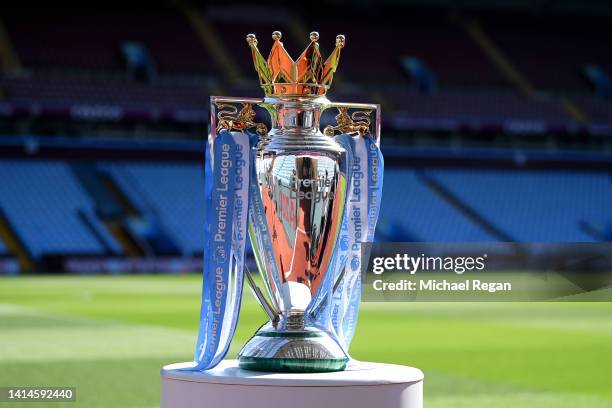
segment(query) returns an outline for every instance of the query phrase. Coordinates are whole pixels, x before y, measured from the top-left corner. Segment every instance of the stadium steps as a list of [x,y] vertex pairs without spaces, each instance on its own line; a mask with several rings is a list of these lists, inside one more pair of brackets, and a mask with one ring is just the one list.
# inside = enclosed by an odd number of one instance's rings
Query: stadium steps
[[220,70],[225,76],[230,83],[236,83],[241,77],[241,73],[237,65],[233,60],[230,54],[224,46],[222,41],[218,37],[218,35],[208,20],[207,17],[185,1],[177,0],[175,3],[178,8],[192,28],[202,45],[208,50],[209,54],[213,56],[214,62],[219,66]]
[[[108,218],[103,220],[106,227],[121,245],[128,256],[141,256],[145,255],[149,252],[144,244],[136,237],[132,234],[126,226],[123,219],[115,217],[116,218]],[[116,184],[111,175],[107,173],[100,173],[99,178],[107,190],[113,197],[113,201],[119,205],[122,214],[128,217],[140,217],[140,212],[130,201]]]
[[532,85],[512,63],[508,58],[494,43],[484,31],[479,23],[474,19],[464,19],[458,18],[457,21],[461,27],[465,30],[468,35],[484,53],[511,84],[513,84],[517,90],[526,96],[530,96],[534,93],[534,89]]
[[92,210],[88,209],[78,209],[77,212],[78,216],[86,227],[88,228],[90,232],[98,241],[108,254],[121,255],[125,252],[124,251],[115,238],[106,227],[104,224]]
[[[456,18],[457,23],[464,29],[469,36],[506,78],[520,93],[528,97],[532,97],[536,94],[534,86],[531,83],[494,42],[486,33],[477,20],[473,19]],[[589,121],[588,115],[575,103],[568,96],[563,96],[560,100],[561,105],[567,114],[579,123],[584,123]]]
[[86,162],[70,163],[70,166],[73,173],[82,186],[88,193],[95,205],[96,211],[103,217],[115,217],[122,214],[122,207],[117,203],[113,194],[108,188],[101,175],[98,171],[95,163]]
[[102,181],[105,187],[109,190],[113,197],[116,203],[120,206],[122,213],[128,216],[134,217],[140,215],[140,212],[131,202],[125,195],[121,189],[115,182],[112,176],[108,172],[100,175]]
[[1,72],[5,73],[9,73],[16,72],[21,70],[21,63],[19,58],[14,48],[7,31],[5,26],[2,20],[0,20],[0,64]]
[[95,163],[72,163],[71,168],[75,176],[94,202],[96,207],[96,212],[100,215],[100,219],[94,214],[79,214],[89,228],[102,244],[115,254],[124,254],[134,257],[138,257],[149,254],[147,247],[136,237],[130,231],[126,226],[126,217],[140,217],[139,212],[129,201],[115,184],[110,175],[100,170]]
[[515,240],[507,233],[490,222],[449,190],[441,183],[426,174],[421,174],[421,178],[427,187],[456,209],[468,219],[479,226],[489,234],[498,240],[504,242],[514,242]]
[[140,255],[141,251],[135,250],[133,239],[125,235],[122,230],[110,225],[116,221],[120,223],[126,213],[131,213],[131,207],[127,206],[127,211],[123,210],[122,201],[123,197],[119,194],[114,194],[112,182],[107,182],[103,173],[99,172],[95,163],[83,162],[70,164],[73,173],[83,188],[89,195],[93,201],[98,215],[91,213],[80,212],[79,215],[94,235],[109,252],[116,254],[126,254],[134,256]]
[[581,123],[585,123],[590,121],[589,117],[584,110],[582,110],[571,98],[564,96],[561,99],[561,103],[566,112],[573,118],[577,121]]
[[[291,13],[290,22],[288,25],[289,33],[296,44],[302,44],[308,41],[310,31],[297,13]],[[385,110],[394,111],[396,108],[394,101],[383,92],[376,90],[368,89],[368,93],[371,100],[385,107]],[[334,75],[334,86],[338,87],[338,84],[343,84],[344,78],[341,72],[337,71]]]
[[132,224],[133,231],[156,247],[158,238],[164,241],[170,241],[174,243],[183,255],[197,255],[201,253],[203,246],[202,236],[204,192],[202,187],[204,180],[202,168],[198,164],[178,162],[143,162],[139,163],[116,163],[108,169],[111,176],[123,193],[140,211],[144,220],[148,221],[148,228],[140,228],[147,225]]
[[31,256],[15,231],[10,224],[3,211],[0,208],[0,238],[6,245],[10,252],[16,256],[19,262],[22,271],[26,271],[33,270],[33,262]]
[[145,251],[137,241],[130,233],[125,227],[121,221],[117,220],[104,220],[103,222],[105,226],[119,243],[124,250],[127,255],[131,257],[141,257],[145,255]]
[[376,232],[378,240],[401,242],[488,242],[496,241],[495,237],[467,218],[459,211],[427,186],[421,176],[422,170],[408,167],[385,167],[385,186],[381,203],[380,217]]

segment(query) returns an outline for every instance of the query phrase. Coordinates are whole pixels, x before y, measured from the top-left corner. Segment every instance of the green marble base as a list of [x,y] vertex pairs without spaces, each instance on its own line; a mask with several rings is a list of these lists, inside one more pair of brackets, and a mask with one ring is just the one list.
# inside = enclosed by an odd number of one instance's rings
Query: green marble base
[[349,360],[346,354],[338,344],[327,332],[312,327],[301,330],[294,330],[274,329],[268,325],[257,332],[245,345],[238,355],[239,367],[248,370],[272,372],[306,373],[339,371],[344,370]]
[[239,357],[239,367],[243,369],[256,371],[277,372],[307,373],[324,372],[331,372],[344,370],[348,362],[349,358],[329,359],[306,359],[284,358],[268,358],[246,357]]

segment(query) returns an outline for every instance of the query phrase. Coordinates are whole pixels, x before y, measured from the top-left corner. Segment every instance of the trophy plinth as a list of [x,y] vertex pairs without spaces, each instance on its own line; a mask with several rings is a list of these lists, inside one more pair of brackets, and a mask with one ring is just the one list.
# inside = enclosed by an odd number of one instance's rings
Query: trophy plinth
[[205,371],[188,371],[184,369],[194,363],[179,363],[166,366],[161,371],[161,408],[200,408],[204,400],[207,406],[217,406],[263,408],[274,406],[297,408],[344,406],[355,408],[388,407],[405,408],[423,408],[423,373],[418,369],[405,366],[351,361],[345,371],[339,372],[298,374],[254,372],[240,369],[235,360],[224,360],[216,368]]

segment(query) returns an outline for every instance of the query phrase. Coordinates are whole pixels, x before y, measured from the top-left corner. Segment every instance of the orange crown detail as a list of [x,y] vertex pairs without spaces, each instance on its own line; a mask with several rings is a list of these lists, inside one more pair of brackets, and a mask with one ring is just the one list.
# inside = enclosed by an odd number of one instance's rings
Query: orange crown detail
[[311,42],[295,62],[285,49],[281,41],[282,35],[278,30],[271,35],[274,41],[268,60],[264,59],[257,47],[258,40],[254,34],[248,34],[246,38],[247,42],[251,48],[254,64],[266,96],[290,95],[295,96],[320,96],[325,94],[331,83],[339,62],[341,49],[345,46],[345,35],[337,35],[335,49],[324,63],[317,42],[320,35],[316,32],[309,33]]

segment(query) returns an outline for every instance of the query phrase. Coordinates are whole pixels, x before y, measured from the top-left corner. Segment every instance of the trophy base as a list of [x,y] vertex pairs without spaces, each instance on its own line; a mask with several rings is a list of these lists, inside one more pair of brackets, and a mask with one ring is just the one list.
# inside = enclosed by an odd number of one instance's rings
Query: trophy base
[[313,374],[309,373],[265,373],[243,370],[238,367],[238,362],[234,360],[224,360],[214,368],[202,371],[193,371],[194,362],[172,364],[164,367],[161,372],[161,385],[160,408],[237,407],[262,408],[280,407],[297,408],[330,407],[371,408],[393,407],[398,408],[423,408],[423,373],[415,368],[395,365],[353,361],[349,362],[345,371]]
[[269,326],[265,326],[256,333],[246,344],[238,355],[239,368],[256,371],[305,373],[343,371],[349,360],[347,356],[335,340],[334,340],[325,332],[315,328],[306,328],[302,330],[294,330],[286,331],[274,329]]
[[334,372],[344,370],[348,362],[348,358],[336,359],[321,359],[317,360],[311,359],[296,359],[274,358],[263,358],[239,357],[239,367],[246,370],[271,372],[300,373]]

